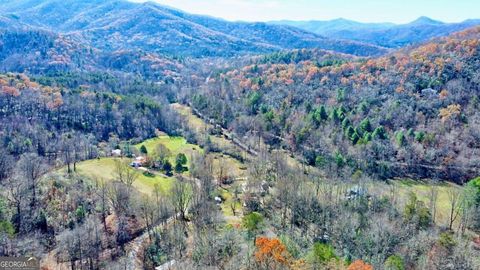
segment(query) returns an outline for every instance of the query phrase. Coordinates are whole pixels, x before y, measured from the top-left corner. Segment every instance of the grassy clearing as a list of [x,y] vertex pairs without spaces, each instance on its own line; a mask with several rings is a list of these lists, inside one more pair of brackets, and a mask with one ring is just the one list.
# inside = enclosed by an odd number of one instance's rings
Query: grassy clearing
[[203,150],[197,145],[187,143],[186,139],[182,137],[171,137],[167,135],[163,135],[158,137],[150,139],[136,145],[135,146],[138,150],[143,144],[147,149],[148,153],[152,154],[155,153],[157,147],[161,144],[170,150],[171,154],[168,160],[173,164],[175,164],[175,159],[177,154],[182,153],[186,155],[188,160],[187,165],[188,167],[190,158],[196,154],[201,153]]
[[[181,115],[185,116],[188,127],[198,134],[206,134],[209,128],[213,128],[213,126],[204,122],[204,121],[193,113],[191,108],[187,106],[180,104],[176,103],[171,105],[173,109],[177,111]],[[212,144],[221,149],[226,150],[230,149],[242,153],[245,157],[249,157],[247,153],[235,145],[229,140],[221,136],[215,136],[209,135],[210,140]]]
[[[222,197],[224,201],[221,205],[221,210],[226,222],[231,225],[239,224],[241,223],[241,219],[243,215],[242,212],[242,203],[239,201],[235,201],[233,191],[235,187],[236,186],[232,186],[227,189],[219,188],[217,191],[218,195]],[[235,209],[236,213],[234,216],[231,206],[234,203],[236,211]],[[236,183],[237,186],[241,183]]]
[[229,156],[218,153],[208,153],[213,158],[213,162],[214,174],[216,177],[220,175],[223,170],[223,174],[235,178],[241,178],[246,176],[246,172],[245,165],[241,162]]
[[197,133],[202,133],[209,128],[209,125],[208,125],[201,119],[195,115],[193,113],[191,108],[187,106],[177,103],[175,103],[171,105],[173,109],[174,109],[180,114],[186,117],[187,123],[187,125]]
[[[400,211],[402,211],[409,197],[410,192],[414,192],[419,200],[424,202],[426,206],[430,206],[430,197],[429,195],[432,187],[431,183],[408,179],[397,180],[392,180],[387,183],[379,182],[372,183],[369,188],[370,191],[381,195],[391,196],[392,191],[397,198],[397,203]],[[436,220],[437,225],[447,225],[450,211],[449,190],[454,189],[460,189],[461,187],[455,184],[443,182],[435,185],[438,191],[438,196],[436,206],[437,209]]]
[[[88,177],[108,180],[112,180],[114,176],[115,164],[115,158],[99,158],[101,159],[96,159],[84,161],[77,164],[77,172]],[[159,185],[164,193],[167,193],[170,189],[175,181],[175,178],[168,178],[157,175],[151,176],[145,176],[140,170],[139,172],[140,174],[138,179],[134,183],[134,187],[138,189],[141,192],[147,194],[153,194],[155,184]],[[131,160],[123,158],[123,160],[127,162]],[[131,170],[135,170],[132,167]]]
[[[439,225],[444,225],[448,224],[448,221],[450,209],[449,195],[448,194],[450,189],[460,189],[459,186],[452,183],[441,183],[436,185],[438,192],[438,198],[436,206],[437,210],[437,218]],[[414,192],[418,198],[418,199],[422,201],[427,205],[429,204],[429,195],[431,188],[432,184],[411,180],[400,180],[394,182],[399,188],[400,194],[407,199],[409,192]]]

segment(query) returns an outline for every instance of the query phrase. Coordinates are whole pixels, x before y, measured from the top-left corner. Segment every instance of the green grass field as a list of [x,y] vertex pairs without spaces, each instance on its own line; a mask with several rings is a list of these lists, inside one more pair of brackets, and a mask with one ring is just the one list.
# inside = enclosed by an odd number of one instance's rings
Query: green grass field
[[[182,137],[172,137],[165,135],[157,137],[150,139],[134,146],[138,149],[143,145],[147,148],[148,153],[154,153],[158,145],[162,144],[170,150],[171,154],[169,158],[172,164],[175,164],[175,158],[177,154],[184,153],[187,157],[187,166],[189,166],[191,157],[204,151],[197,145],[190,144]],[[115,162],[115,158],[101,158],[84,161],[77,164],[77,172],[88,177],[108,180],[112,180],[114,176]],[[143,171],[139,170],[139,175],[138,179],[133,185],[141,192],[148,194],[152,193],[156,184],[160,186],[163,192],[167,193],[175,181],[175,177],[168,177],[158,174],[151,176],[144,175]],[[211,153],[216,174],[219,169],[221,164],[229,175],[237,177],[243,176],[244,171],[240,169],[243,165],[238,161],[232,158],[216,153]],[[133,160],[128,158],[122,158],[123,161],[128,163]]]
[[135,146],[138,150],[143,145],[146,147],[149,154],[154,154],[158,145],[162,144],[163,145],[170,150],[171,154],[169,160],[174,166],[175,162],[176,154],[182,153],[186,155],[188,160],[187,167],[189,166],[191,157],[196,154],[200,154],[204,151],[197,145],[187,143],[186,139],[182,137],[171,137],[167,135],[163,135],[158,137],[150,139],[136,145]]
[[175,103],[170,106],[180,114],[186,117],[188,126],[198,133],[203,133],[209,126],[201,119],[192,113],[192,109],[189,107],[178,103]]
[[[111,180],[114,178],[115,158],[100,158],[81,162],[77,164],[77,172],[88,177],[100,179]],[[151,177],[143,175],[142,171],[138,171],[139,175],[138,179],[133,183],[134,187],[138,189],[141,193],[151,194],[153,193],[155,184],[159,185],[164,193],[167,193],[172,186],[175,181],[174,177],[168,178],[157,175]],[[130,159],[124,158],[125,163],[130,161]],[[131,170],[135,170],[132,167]]]

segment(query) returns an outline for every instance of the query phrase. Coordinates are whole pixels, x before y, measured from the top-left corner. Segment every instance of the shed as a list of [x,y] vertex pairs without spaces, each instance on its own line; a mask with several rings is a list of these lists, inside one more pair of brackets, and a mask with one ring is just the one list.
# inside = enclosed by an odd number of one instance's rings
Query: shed
[[120,157],[122,155],[122,151],[119,149],[115,149],[111,151],[111,155],[115,157]]

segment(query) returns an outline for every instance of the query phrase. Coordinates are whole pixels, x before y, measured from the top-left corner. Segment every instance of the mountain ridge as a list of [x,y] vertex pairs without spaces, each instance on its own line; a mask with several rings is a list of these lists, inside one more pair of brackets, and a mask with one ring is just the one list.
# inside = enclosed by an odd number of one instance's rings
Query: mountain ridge
[[273,52],[284,49],[315,48],[323,49],[362,56],[373,56],[380,55],[389,51],[381,46],[368,44],[364,42],[327,38],[317,34],[294,27],[255,22],[231,22],[221,19],[205,16],[191,14],[152,2],[142,3],[135,3],[122,0],[90,0],[81,2],[70,0],[61,1],[57,0],[25,0],[12,3],[0,2],[4,3],[0,9],[4,14],[10,14],[19,18],[19,22],[32,26],[66,34],[81,36],[85,42],[90,42],[92,46],[105,50],[138,49],[164,54],[196,57],[213,56],[232,56],[244,54],[257,54]]
[[363,42],[389,48],[397,48],[420,43],[427,41],[432,38],[446,36],[455,32],[464,30],[473,26],[480,25],[480,19],[470,19],[455,23],[447,23],[432,19],[426,16],[422,16],[413,21],[405,24],[381,23],[363,23],[355,21],[342,19],[337,19],[326,21],[274,21],[269,23],[276,25],[289,25],[293,26],[322,35],[334,38],[352,40]]

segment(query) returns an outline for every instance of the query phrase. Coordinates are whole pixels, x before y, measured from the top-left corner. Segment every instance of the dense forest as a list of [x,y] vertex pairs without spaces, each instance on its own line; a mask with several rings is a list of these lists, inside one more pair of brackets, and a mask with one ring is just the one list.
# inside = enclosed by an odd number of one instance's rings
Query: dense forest
[[17,257],[32,256],[40,260],[41,269],[276,269],[379,269],[476,270],[480,268],[480,26],[465,29],[475,22],[435,27],[435,39],[412,37],[397,50],[351,40],[336,40],[290,26],[227,21],[191,14],[152,3],[141,4],[119,0],[96,0],[80,1],[38,0],[0,1],[0,133],[0,256]]
[[410,48],[376,59],[350,59],[335,54],[306,51],[282,52],[256,59],[246,66],[225,71],[210,79],[200,92],[193,88],[188,101],[203,113],[240,136],[257,133],[270,145],[286,147],[303,154],[309,165],[329,166],[333,162],[336,168],[345,165],[354,171],[358,169],[385,178],[409,175],[413,177],[447,179],[462,183],[478,174],[479,154],[478,105],[479,78],[477,72],[480,62],[478,51],[480,28],[475,28],[416,47]]

